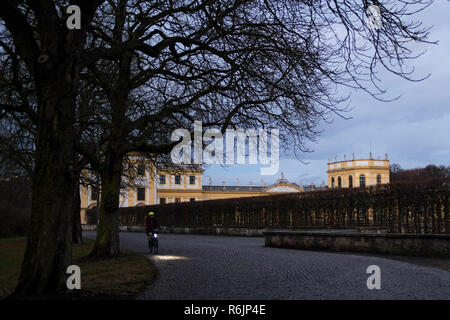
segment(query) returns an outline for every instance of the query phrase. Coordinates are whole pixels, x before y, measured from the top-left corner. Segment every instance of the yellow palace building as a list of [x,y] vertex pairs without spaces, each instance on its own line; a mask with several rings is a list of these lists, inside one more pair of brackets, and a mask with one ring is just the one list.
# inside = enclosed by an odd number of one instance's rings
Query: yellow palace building
[[[304,190],[301,186],[288,182],[282,174],[275,184],[268,186],[255,186],[251,185],[243,186],[237,184],[232,186],[228,186],[224,183],[220,186],[213,186],[211,182],[207,185],[203,185],[203,174],[204,170],[201,167],[172,170],[156,170],[154,166],[148,163],[137,165],[136,175],[133,179],[133,183],[128,183],[129,187],[125,190],[121,190],[120,203],[120,207],[128,207],[181,202],[248,197],[261,196],[277,193],[304,192]],[[80,190],[81,202],[81,217],[82,223],[85,223],[85,210],[96,207],[99,194],[97,190],[91,186],[81,186]]]
[[337,187],[346,188],[352,188],[363,187],[389,183],[390,179],[390,166],[387,153],[384,160],[378,159],[373,159],[371,152],[368,159],[357,159],[347,160],[344,155],[344,161],[332,161],[328,160],[328,187],[331,188]]
[[[199,166],[180,169],[156,169],[154,165],[148,162],[135,163],[136,171],[132,178],[124,178],[127,188],[121,191],[120,202],[120,207],[128,207],[181,202],[261,196],[279,193],[302,192],[316,188],[312,185],[305,188],[294,183],[290,183],[282,174],[275,184],[267,186],[263,185],[259,186],[247,185],[242,187],[237,181],[236,185],[227,186],[223,181],[222,186],[213,186],[210,179],[208,186],[203,184],[203,169]],[[344,155],[344,161],[328,161],[328,188],[336,187],[347,188],[389,183],[389,161],[386,155],[384,160],[374,160],[370,154],[369,159],[357,159],[347,160]],[[82,223],[85,223],[85,210],[96,207],[99,196],[99,192],[91,186],[82,186],[80,190],[81,202],[81,215]]]

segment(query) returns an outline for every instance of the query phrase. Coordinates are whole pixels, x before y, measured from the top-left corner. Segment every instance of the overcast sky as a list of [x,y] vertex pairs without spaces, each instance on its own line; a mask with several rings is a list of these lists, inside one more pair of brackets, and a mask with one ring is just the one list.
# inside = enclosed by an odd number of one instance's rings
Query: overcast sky
[[350,103],[352,110],[345,115],[353,119],[345,120],[336,116],[331,124],[324,123],[319,127],[324,131],[315,142],[307,146],[315,151],[303,155],[303,163],[296,159],[281,159],[279,172],[273,176],[261,176],[259,167],[255,165],[233,166],[225,168],[215,165],[206,168],[204,184],[208,184],[210,176],[214,185],[221,185],[223,180],[228,185],[234,185],[238,177],[240,185],[247,185],[250,181],[259,186],[262,178],[266,184],[274,183],[281,173],[291,182],[306,184],[314,183],[319,184],[327,180],[327,160],[336,156],[342,160],[345,153],[349,159],[354,152],[356,158],[368,158],[370,150],[375,158],[382,157],[387,153],[391,163],[397,163],[403,168],[423,167],[429,164],[450,165],[450,1],[437,0],[432,6],[417,16],[427,26],[432,26],[430,40],[439,40],[439,45],[422,45],[415,48],[427,51],[423,56],[408,63],[415,67],[417,79],[431,73],[429,78],[421,82],[411,82],[387,73],[381,73],[383,87],[388,90],[384,98],[392,98],[401,95],[399,99],[392,102],[380,102],[365,93],[357,92],[353,94]]

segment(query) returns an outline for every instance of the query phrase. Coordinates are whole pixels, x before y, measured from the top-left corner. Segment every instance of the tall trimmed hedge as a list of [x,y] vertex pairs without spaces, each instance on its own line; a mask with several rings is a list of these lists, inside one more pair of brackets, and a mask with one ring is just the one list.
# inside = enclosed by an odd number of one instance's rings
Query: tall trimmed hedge
[[[311,192],[284,194],[270,196],[173,203],[160,205],[120,208],[120,225],[143,225],[146,216],[149,211],[156,212],[160,223],[165,226],[196,226],[247,227],[258,228],[262,227],[319,228],[342,228],[375,227],[384,228],[393,233],[416,233],[420,234],[431,233],[435,234],[442,233],[450,234],[450,179],[417,183],[400,183],[380,185],[368,188],[341,189],[337,188]],[[87,211],[88,216],[95,217],[95,209]]]

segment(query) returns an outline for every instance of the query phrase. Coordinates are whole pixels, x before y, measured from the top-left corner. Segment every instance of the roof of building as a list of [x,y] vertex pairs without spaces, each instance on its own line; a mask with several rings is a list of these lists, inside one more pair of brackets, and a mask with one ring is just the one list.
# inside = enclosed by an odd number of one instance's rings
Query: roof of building
[[201,165],[195,164],[156,164],[158,170],[163,171],[181,172],[186,171],[197,171],[201,172],[205,171],[202,167]]
[[213,191],[232,192],[261,192],[267,187],[265,186],[203,186],[203,190],[206,191]]
[[333,159],[331,159],[329,158],[327,163],[328,165],[333,164],[344,162],[359,161],[367,161],[371,160],[380,161],[387,161],[389,162],[388,154],[386,153],[384,157],[384,159],[381,157],[374,158],[372,154],[373,153],[370,153],[369,158],[362,157],[364,158],[355,158],[354,153],[351,158],[347,159],[345,154],[343,160],[339,160],[338,161],[337,156]]
[[204,192],[205,191],[228,192],[261,192],[270,191],[270,189],[279,187],[280,186],[285,186],[293,188],[299,191],[315,191],[320,190],[327,189],[327,186],[316,186],[312,185],[306,186],[300,186],[295,183],[277,183],[267,186],[243,186],[231,185],[219,186],[205,185],[202,187]]

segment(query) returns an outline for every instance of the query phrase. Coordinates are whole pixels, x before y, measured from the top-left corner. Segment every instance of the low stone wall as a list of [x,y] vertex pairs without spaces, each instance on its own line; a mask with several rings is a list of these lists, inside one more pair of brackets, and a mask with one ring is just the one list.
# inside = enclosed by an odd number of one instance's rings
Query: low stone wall
[[262,237],[265,230],[267,229],[257,228],[237,228],[215,227],[163,227],[161,231],[165,233],[182,234],[191,234],[212,235],[235,236],[258,237]]
[[265,245],[269,247],[289,248],[307,250],[322,250],[373,253],[382,254],[402,255],[445,258],[450,258],[450,235],[416,234],[395,234],[371,233],[373,234],[354,232],[345,233],[329,232],[287,231],[269,231],[264,233]]
[[191,227],[173,226],[171,227],[162,227],[161,233],[186,234],[197,234],[210,235],[233,236],[256,237],[263,237],[265,232],[274,231],[299,230],[309,230],[309,232],[355,232],[358,230],[350,230],[348,229],[344,230],[340,230],[332,229],[325,231],[322,229],[317,229],[307,228],[303,229],[281,228],[258,228],[236,227],[213,227]]
[[[357,232],[357,229],[344,229],[346,230],[328,229],[330,230],[307,228],[302,229],[274,228],[253,228],[241,227],[243,228],[236,227],[232,228],[228,227],[191,227],[175,226],[167,227],[163,226],[160,232],[162,233],[183,234],[196,234],[211,235],[234,236],[259,237],[263,237],[265,232],[275,231],[298,230],[308,230],[308,232],[332,232],[336,233],[343,232]],[[145,226],[119,226],[119,230],[122,232],[145,232]],[[82,228],[87,231],[96,231],[96,225],[83,225]]]
[[374,234],[374,233],[378,234],[382,233],[383,234],[387,233],[389,231],[385,228],[373,227],[359,227],[361,228],[357,228],[357,231],[361,233]]
[[[141,226],[119,226],[119,231],[124,232],[143,232],[145,231],[145,227]],[[82,225],[82,230],[87,231],[96,231],[96,225],[88,225],[84,224],[86,225]]]
[[[259,237],[263,237],[263,233],[268,229],[258,228],[237,228],[215,227],[178,227],[162,227],[160,233],[185,234],[192,234],[215,235],[240,236]],[[119,230],[123,232],[145,232],[145,226],[120,226]],[[93,231],[97,230],[95,225],[84,225],[83,230]]]

